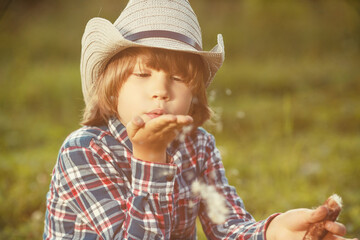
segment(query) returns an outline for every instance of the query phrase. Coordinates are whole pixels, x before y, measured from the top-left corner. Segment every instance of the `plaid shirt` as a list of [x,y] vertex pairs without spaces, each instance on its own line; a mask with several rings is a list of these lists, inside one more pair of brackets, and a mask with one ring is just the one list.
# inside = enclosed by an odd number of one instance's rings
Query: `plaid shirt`
[[[275,215],[270,216],[267,220],[256,222],[249,213],[245,211],[243,203],[233,187],[228,185],[219,153],[212,135],[200,128],[191,136],[187,136],[184,142],[174,141],[168,148],[167,153],[171,160],[165,164],[141,161],[132,156],[132,147],[125,128],[116,118],[109,119],[108,126],[96,127],[83,127],[71,134],[65,141],[60,150],[57,162],[54,168],[49,191],[47,195],[47,209],[45,219],[44,239],[196,239],[196,218],[199,217],[204,231],[209,239],[252,239],[260,240],[265,239],[265,230],[268,224]],[[193,194],[191,190],[191,183],[196,179],[204,183],[213,185],[226,198],[228,207],[230,212],[225,223],[218,225],[214,224],[208,216],[204,202],[201,198]]]

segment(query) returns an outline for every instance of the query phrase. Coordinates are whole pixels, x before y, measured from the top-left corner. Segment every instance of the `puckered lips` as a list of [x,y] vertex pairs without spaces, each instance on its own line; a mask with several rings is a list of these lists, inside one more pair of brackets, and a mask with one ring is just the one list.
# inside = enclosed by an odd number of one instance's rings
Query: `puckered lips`
[[165,113],[164,109],[155,109],[151,111],[145,114],[152,119],[156,118],[164,114],[165,114]]

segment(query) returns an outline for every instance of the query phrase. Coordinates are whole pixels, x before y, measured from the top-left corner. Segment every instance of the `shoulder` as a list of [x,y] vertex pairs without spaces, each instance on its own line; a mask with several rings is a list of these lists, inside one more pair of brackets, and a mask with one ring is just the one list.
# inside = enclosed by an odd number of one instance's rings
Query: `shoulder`
[[210,133],[203,128],[201,127],[199,127],[194,133],[192,137],[192,140],[196,142],[200,145],[204,145],[202,144],[209,145],[207,144],[211,143],[215,144],[215,137]]
[[61,149],[64,149],[74,147],[81,147],[88,148],[90,144],[93,139],[98,140],[99,140],[108,134],[107,127],[103,126],[104,127],[88,126],[84,126],[80,128],[71,133],[65,140],[62,145]]
[[209,152],[215,149],[216,147],[215,140],[214,136],[203,128],[199,127],[194,131],[186,138],[183,146],[188,150],[191,149],[195,152],[199,153],[200,152]]

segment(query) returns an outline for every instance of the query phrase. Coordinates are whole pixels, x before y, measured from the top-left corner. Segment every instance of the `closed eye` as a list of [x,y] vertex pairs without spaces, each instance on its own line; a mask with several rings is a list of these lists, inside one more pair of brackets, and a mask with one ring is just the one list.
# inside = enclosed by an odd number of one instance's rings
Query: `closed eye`
[[171,80],[180,82],[184,82],[184,79],[182,77],[178,76],[171,76],[171,78],[170,76]]
[[142,78],[146,78],[151,76],[151,74],[147,73],[134,73],[135,76]]

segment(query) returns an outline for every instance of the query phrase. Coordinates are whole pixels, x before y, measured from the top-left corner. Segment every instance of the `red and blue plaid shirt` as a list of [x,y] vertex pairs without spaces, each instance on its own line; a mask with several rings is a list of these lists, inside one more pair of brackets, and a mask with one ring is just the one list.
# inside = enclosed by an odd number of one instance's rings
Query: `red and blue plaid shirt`
[[[252,239],[261,240],[265,239],[265,230],[274,215],[263,221],[256,222],[245,209],[242,201],[233,187],[228,184],[219,152],[215,145],[215,141],[212,135],[199,128],[195,134],[186,137],[184,142],[175,141],[168,148],[169,163],[164,164],[142,161],[133,157],[132,152],[132,146],[124,126],[115,118],[111,118],[107,126],[97,127],[83,127],[71,134],[65,141],[60,150],[57,162],[54,168],[50,188],[47,197],[47,208],[45,222],[44,239],[196,239],[196,218],[199,217],[204,231],[209,239]],[[230,212],[225,223],[217,225],[212,222],[207,213],[204,201],[191,192],[191,183],[196,180],[213,186],[227,199],[227,206]]]

